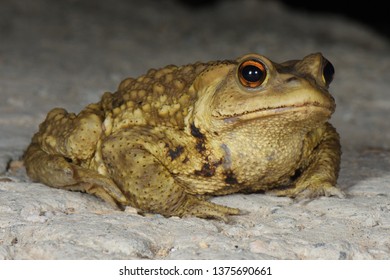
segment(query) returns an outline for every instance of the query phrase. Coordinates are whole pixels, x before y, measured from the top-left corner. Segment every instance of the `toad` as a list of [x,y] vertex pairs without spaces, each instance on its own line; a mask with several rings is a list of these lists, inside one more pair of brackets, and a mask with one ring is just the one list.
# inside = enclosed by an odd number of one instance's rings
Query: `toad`
[[114,93],[106,92],[99,102],[88,105],[79,114],[69,113],[60,107],[51,110],[33,138],[24,156],[27,173],[33,180],[57,188],[81,191],[93,194],[121,209],[131,205],[144,213],[158,213],[165,216],[193,216],[226,220],[231,215],[238,215],[241,210],[209,202],[208,197],[236,193],[264,192],[294,198],[312,198],[320,196],[342,196],[342,192],[336,187],[341,153],[338,133],[328,121],[335,109],[335,102],[328,89],[334,74],[334,66],[318,52],[298,60],[276,63],[259,54],[248,54],[237,59],[185,65],[180,67],[172,65],[156,70],[152,69],[140,77],[124,79]]

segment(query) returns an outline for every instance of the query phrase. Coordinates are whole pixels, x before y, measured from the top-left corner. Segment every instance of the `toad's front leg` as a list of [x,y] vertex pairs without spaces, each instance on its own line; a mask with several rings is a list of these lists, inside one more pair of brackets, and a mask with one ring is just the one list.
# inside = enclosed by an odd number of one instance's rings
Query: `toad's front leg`
[[[154,136],[145,136],[140,133],[125,131],[118,134],[110,136],[102,146],[102,155],[110,176],[121,189],[128,199],[130,205],[145,212],[158,213],[167,216],[195,216],[203,218],[214,218],[226,221],[228,216],[239,214],[239,209],[231,208],[212,203],[199,196],[186,193],[184,187],[175,179],[175,175],[156,157],[150,149],[156,142],[150,142]],[[159,149],[155,147],[155,151]]]
[[317,129],[309,134],[305,142],[303,159],[306,159],[301,170],[296,171],[301,173],[291,187],[283,190],[278,190],[271,192],[281,196],[287,196],[295,198],[312,198],[320,196],[332,196],[345,197],[344,193],[336,187],[337,180],[340,164],[341,151],[339,135],[331,124],[327,123],[324,126]]

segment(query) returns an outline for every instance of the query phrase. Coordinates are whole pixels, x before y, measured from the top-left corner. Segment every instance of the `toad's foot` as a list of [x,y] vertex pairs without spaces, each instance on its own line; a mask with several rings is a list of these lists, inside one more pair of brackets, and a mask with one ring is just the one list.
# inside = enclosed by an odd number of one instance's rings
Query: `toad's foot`
[[242,212],[238,209],[220,205],[213,203],[191,195],[187,195],[186,199],[180,206],[173,214],[183,217],[184,216],[195,216],[201,218],[211,218],[221,220],[227,223],[230,215],[238,215]]
[[312,198],[316,198],[322,196],[328,196],[326,197],[334,196],[340,198],[345,198],[345,194],[343,191],[329,183],[326,182],[318,184],[311,184],[310,182],[305,184],[299,184],[294,187],[286,189],[270,191],[270,195],[271,194],[278,196],[285,196],[298,199],[298,200],[303,199]]

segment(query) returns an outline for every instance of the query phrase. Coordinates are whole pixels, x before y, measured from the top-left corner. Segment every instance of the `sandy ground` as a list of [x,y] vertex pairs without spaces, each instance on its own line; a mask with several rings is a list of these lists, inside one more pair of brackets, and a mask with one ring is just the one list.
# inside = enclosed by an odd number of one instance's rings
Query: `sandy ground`
[[[389,121],[390,95],[390,44],[387,40],[361,24],[329,15],[310,14],[291,11],[276,3],[250,0],[221,2],[207,9],[190,10],[173,1],[103,1],[51,0],[17,1],[2,1],[0,12],[0,208],[0,259],[361,259],[390,259],[390,125]],[[17,162],[47,111],[54,107],[62,107],[77,112],[88,103],[97,101],[104,91],[113,91],[122,78],[139,75],[153,67],[236,57],[249,52],[261,53],[276,61],[298,58],[320,50],[336,67],[336,77],[331,87],[337,103],[337,110],[332,119],[342,137],[343,155],[339,186],[348,194],[345,199],[325,198],[297,203],[290,199],[267,196],[259,194],[244,195],[240,194],[214,198],[215,202],[243,209],[247,214],[235,217],[227,224],[218,221],[193,218],[167,218],[157,215],[139,216],[130,209],[124,212],[117,211],[98,199],[86,194],[59,190],[30,182]]]

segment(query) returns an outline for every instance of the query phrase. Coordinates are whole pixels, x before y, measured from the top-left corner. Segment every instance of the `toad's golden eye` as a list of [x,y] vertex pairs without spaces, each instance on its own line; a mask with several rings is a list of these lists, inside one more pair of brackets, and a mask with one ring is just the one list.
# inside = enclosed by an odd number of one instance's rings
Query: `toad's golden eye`
[[243,62],[241,64],[238,69],[238,76],[239,80],[243,86],[251,88],[255,88],[260,86],[264,81],[267,75],[266,68],[263,63],[257,60],[250,59]]

